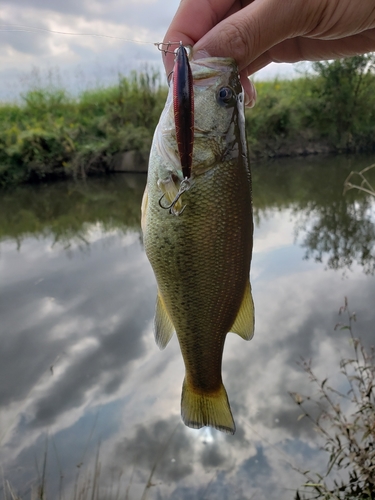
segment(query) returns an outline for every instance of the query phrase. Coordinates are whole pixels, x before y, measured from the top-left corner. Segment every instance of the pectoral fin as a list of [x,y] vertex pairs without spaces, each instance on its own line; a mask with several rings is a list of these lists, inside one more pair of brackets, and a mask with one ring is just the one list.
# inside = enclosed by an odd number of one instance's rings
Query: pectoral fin
[[154,325],[155,340],[158,346],[161,350],[165,348],[173,335],[175,329],[173,324],[169,317],[167,312],[162,298],[158,291],[156,306]]
[[245,340],[251,340],[254,334],[254,305],[252,297],[250,283],[248,282],[244,295],[240,309],[230,331],[239,335]]

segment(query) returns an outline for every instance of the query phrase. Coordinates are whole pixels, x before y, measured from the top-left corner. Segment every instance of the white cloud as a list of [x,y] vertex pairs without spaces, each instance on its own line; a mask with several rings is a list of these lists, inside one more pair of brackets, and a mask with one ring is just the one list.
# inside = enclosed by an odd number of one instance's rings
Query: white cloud
[[289,246],[293,244],[294,240],[293,235],[293,230],[295,223],[295,217],[292,209],[287,209],[282,212],[277,209],[269,209],[266,211],[261,211],[259,214],[259,221],[254,230],[254,241],[253,254],[269,251],[285,246]]
[[[72,0],[46,2],[42,0],[19,0],[15,2],[3,2],[0,21],[0,99],[14,99],[33,82],[30,74],[33,68],[37,68],[42,76],[53,68],[63,76],[61,83],[71,91],[80,90],[74,77],[77,72],[83,72],[86,86],[112,83],[119,72],[126,73],[133,69],[138,69],[147,64],[156,66],[163,72],[160,53],[152,44],[161,40],[178,7],[178,0],[167,2],[161,0],[123,1],[114,0],[107,2],[103,0],[77,2]],[[271,64],[267,69],[260,71],[256,78],[271,78],[276,75],[285,76],[296,74],[292,66]],[[117,38],[102,38],[94,36],[76,36],[49,32],[48,30],[59,32],[103,35]],[[123,39],[149,42],[149,45],[140,45]],[[43,83],[47,83],[45,77]]]
[[[58,2],[54,3],[36,2],[32,4],[4,4],[0,24],[0,99],[14,98],[29,85],[35,83],[29,73],[36,67],[42,77],[53,68],[59,68],[62,85],[74,92],[76,83],[73,75],[81,70],[85,76],[86,84],[91,85],[92,74],[96,75],[93,84],[108,83],[108,73],[113,72],[112,79],[117,77],[118,72],[126,72],[138,68],[147,63],[161,67],[161,55],[152,43],[161,39],[173,14],[168,18],[165,14],[168,9],[173,9],[173,3],[166,8],[161,1],[147,2],[144,6],[130,2]],[[131,42],[131,40],[149,41],[149,45],[141,45]],[[81,34],[81,36],[62,34],[62,32]],[[41,83],[47,84],[45,76]],[[59,33],[50,33],[48,29]],[[26,85],[21,83],[26,79]]]

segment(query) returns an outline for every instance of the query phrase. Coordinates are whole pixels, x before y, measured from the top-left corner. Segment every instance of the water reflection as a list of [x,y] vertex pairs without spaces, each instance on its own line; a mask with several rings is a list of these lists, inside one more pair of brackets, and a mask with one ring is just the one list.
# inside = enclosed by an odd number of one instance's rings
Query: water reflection
[[[375,248],[374,199],[355,190],[349,192],[343,197],[343,175],[353,169],[357,170],[371,163],[372,157],[340,157],[335,158],[297,159],[273,163],[268,169],[267,175],[259,174],[256,168],[254,173],[255,216],[271,208],[281,209],[291,207],[297,218],[295,225],[295,233],[302,247],[306,249],[305,258],[325,263],[329,268],[346,270],[356,263],[360,265],[365,273],[373,274],[375,270]],[[375,181],[375,170],[368,173],[370,181]]]
[[68,246],[74,242],[78,245],[88,245],[87,236],[91,242],[94,236],[87,233],[95,230],[95,224],[100,223],[101,231],[120,230],[124,232],[128,230],[139,231],[140,221],[139,201],[143,193],[145,180],[145,175],[128,175],[121,178],[112,177],[98,180],[92,180],[88,183],[79,183],[69,182],[30,186],[21,186],[11,191],[1,193],[0,204],[0,241],[6,239],[14,239],[20,247],[24,238],[31,235],[39,238],[48,234],[53,237],[53,244],[60,243]]
[[[0,315],[0,464],[14,489],[29,499],[32,486],[38,483],[47,450],[47,490],[51,498],[73,498],[74,485],[87,485],[99,471],[95,464],[98,447],[101,466],[98,485],[112,499],[118,493],[129,498],[189,498],[288,499],[302,480],[290,464],[318,470],[322,466],[316,435],[305,419],[297,421],[299,412],[287,391],[308,392],[309,384],[296,363],[302,356],[313,359],[317,373],[336,379],[339,359],[349,348],[346,337],[332,330],[344,295],[348,295],[359,319],[355,331],[368,343],[373,339],[374,311],[374,202],[356,192],[342,199],[342,183],[354,165],[342,158],[335,160],[314,160],[254,166],[255,245],[251,276],[257,315],[255,338],[247,344],[235,335],[228,335],[224,356],[223,376],[237,424],[236,435],[228,436],[210,429],[194,430],[185,428],[180,419],[180,398],[183,375],[182,361],[175,336],[166,350],[159,353],[151,334],[156,289],[154,278],[141,244],[139,207],[146,177],[130,175],[90,181],[85,185],[70,183],[21,187],[0,198],[0,266],[1,284]],[[341,271],[351,265],[344,278]]]

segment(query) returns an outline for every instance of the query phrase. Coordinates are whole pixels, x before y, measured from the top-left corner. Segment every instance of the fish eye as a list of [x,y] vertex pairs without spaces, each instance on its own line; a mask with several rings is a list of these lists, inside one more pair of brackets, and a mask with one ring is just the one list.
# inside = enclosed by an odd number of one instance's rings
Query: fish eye
[[229,103],[232,102],[235,97],[234,91],[229,87],[222,87],[218,92],[218,99],[219,103],[224,105]]

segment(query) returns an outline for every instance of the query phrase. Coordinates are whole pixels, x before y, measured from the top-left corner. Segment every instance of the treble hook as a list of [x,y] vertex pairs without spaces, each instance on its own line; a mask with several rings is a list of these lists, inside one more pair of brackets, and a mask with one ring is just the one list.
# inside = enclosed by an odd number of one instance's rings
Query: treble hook
[[[168,53],[175,53],[175,51],[173,51],[169,50],[172,45],[180,45],[180,42],[172,42],[168,41],[170,42],[157,42],[153,44],[158,48],[159,51],[163,52],[166,57],[167,52]],[[163,48],[163,46],[166,46],[166,48]]]
[[[159,51],[163,52],[166,57],[166,53],[176,54],[176,50],[178,50],[178,48],[173,50],[169,50],[172,45],[181,45],[181,42],[157,42],[153,44],[158,48]],[[174,71],[173,70],[169,72],[167,76],[167,81],[169,87],[171,82],[171,77]],[[167,46],[164,49],[163,46]]]
[[163,206],[161,202],[164,197],[165,197],[165,193],[160,197],[159,202],[158,200],[159,205],[162,209],[169,210],[169,213],[174,215],[177,216],[181,215],[184,211],[186,207],[186,205],[184,205],[180,211],[176,211],[174,207],[182,195],[184,193],[190,189],[191,185],[188,178],[185,178],[181,183],[177,194],[171,204],[167,206]]

